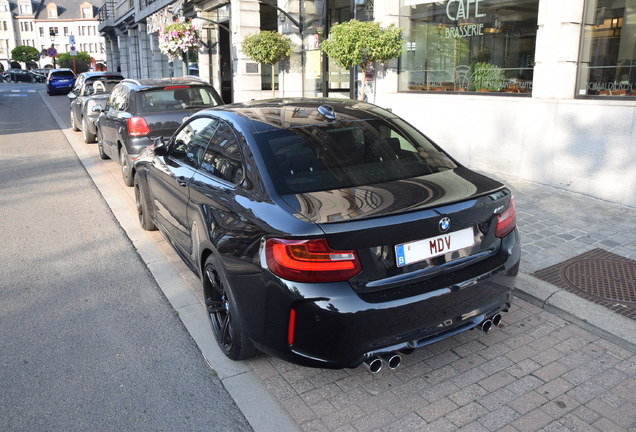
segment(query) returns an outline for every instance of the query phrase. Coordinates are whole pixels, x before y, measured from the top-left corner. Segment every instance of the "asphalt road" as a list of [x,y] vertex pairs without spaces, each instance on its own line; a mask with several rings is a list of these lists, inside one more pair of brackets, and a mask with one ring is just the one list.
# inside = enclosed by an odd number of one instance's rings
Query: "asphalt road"
[[171,431],[182,430],[243,431],[251,429],[241,412],[206,362],[112,214],[35,90],[44,88],[41,84],[2,84],[0,88],[0,287],[0,431]]

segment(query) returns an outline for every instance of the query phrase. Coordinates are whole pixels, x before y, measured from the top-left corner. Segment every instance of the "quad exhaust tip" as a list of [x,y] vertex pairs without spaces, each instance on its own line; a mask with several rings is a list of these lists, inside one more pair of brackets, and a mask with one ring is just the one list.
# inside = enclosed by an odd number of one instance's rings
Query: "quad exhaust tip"
[[501,314],[497,313],[490,319],[488,319],[482,322],[481,327],[480,325],[481,330],[487,333],[493,328],[493,326],[497,327],[501,324],[502,318]]
[[364,362],[365,365],[369,371],[370,372],[374,374],[379,373],[382,368],[383,363],[382,362],[381,358],[377,357],[374,357]]
[[390,354],[385,354],[379,357],[374,357],[364,361],[364,364],[371,373],[375,374],[381,371],[384,364],[385,364],[392,370],[394,370],[401,365],[401,355],[397,353],[388,353]]

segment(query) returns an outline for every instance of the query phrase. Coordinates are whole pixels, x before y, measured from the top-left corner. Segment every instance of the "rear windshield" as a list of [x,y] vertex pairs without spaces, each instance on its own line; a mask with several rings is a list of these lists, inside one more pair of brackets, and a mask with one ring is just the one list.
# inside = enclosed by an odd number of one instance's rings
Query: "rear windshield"
[[122,79],[118,77],[110,78],[112,77],[100,77],[96,79],[87,80],[84,85],[84,95],[90,95],[102,93],[110,93],[113,89]]
[[72,71],[57,71],[55,72],[51,72],[51,77],[60,78],[72,78],[75,76]]
[[454,162],[421,134],[406,123],[396,119],[391,123],[378,119],[365,121],[342,122],[308,126],[264,132],[256,135],[257,142],[271,178],[280,195],[354,187],[423,176],[458,167]]
[[198,86],[196,87],[190,87],[168,88],[138,92],[136,101],[139,113],[146,113],[167,111],[176,109],[199,108],[214,106],[219,105],[220,101],[216,99],[210,88]]

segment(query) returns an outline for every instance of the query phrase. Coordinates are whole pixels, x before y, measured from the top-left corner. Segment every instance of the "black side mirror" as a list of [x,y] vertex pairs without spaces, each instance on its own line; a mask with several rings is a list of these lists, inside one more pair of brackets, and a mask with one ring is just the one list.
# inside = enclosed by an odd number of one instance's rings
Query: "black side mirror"
[[155,155],[159,156],[163,156],[168,153],[167,152],[167,144],[166,144],[163,136],[159,136],[159,137],[152,138],[153,144],[153,148]]

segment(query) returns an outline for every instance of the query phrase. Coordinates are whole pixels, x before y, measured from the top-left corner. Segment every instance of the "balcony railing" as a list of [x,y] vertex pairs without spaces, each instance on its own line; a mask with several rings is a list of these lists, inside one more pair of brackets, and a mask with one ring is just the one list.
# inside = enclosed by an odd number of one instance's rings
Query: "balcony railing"
[[103,5],[98,11],[98,18],[100,22],[111,20],[115,20],[115,1],[107,0]]

